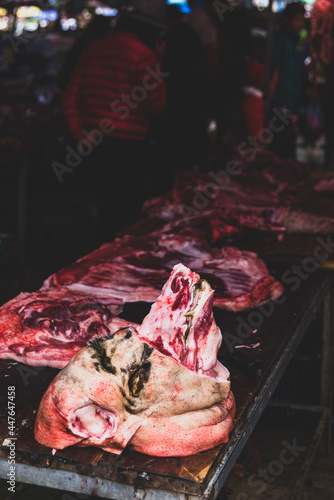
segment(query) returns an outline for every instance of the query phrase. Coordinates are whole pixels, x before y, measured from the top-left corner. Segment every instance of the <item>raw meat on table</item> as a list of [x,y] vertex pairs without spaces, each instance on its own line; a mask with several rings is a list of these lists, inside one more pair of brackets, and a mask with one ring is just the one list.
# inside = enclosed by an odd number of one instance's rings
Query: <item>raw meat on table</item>
[[[181,224],[198,224],[199,219],[204,226],[205,220],[210,243],[218,241],[230,241],[244,234],[262,232],[283,234],[283,232],[305,234],[333,234],[334,218],[307,213],[299,208],[296,193],[296,186],[313,186],[314,191],[320,193],[330,193],[334,191],[334,178],[327,178],[317,182],[312,179],[310,167],[305,163],[294,159],[282,160],[270,151],[258,152],[252,161],[235,152],[231,152],[231,159],[215,157],[209,158],[203,172],[178,171],[176,175],[173,188],[164,195],[147,200],[143,206],[142,212],[145,217],[171,222],[176,220]],[[231,174],[226,166],[233,164]]]
[[285,227],[287,233],[300,234],[330,234],[334,233],[334,219],[330,217],[316,215],[298,210],[293,210],[282,208],[276,213],[276,221]]
[[[276,208],[269,208],[265,209],[259,208],[249,208],[248,213],[240,211],[240,217],[245,217],[244,227],[248,223],[248,228],[253,230],[258,225],[260,220],[264,221],[262,230],[273,233],[276,230],[280,235],[289,234],[330,234],[334,232],[334,219],[330,217],[317,215],[297,209],[289,207],[280,207]],[[250,224],[246,220],[249,216]],[[254,227],[251,225],[254,220]]]
[[37,366],[47,366],[62,369],[79,349],[87,345],[90,340],[114,332],[123,326],[134,325],[116,316],[123,308],[123,303],[117,299],[111,298],[104,303],[91,296],[71,291],[64,287],[47,289],[43,289],[30,293],[22,293],[2,306],[0,310],[0,359],[12,359],[28,365]]
[[255,253],[241,250],[234,247],[212,248],[206,242],[202,232],[196,231],[184,235],[165,232],[161,230],[142,237],[126,236],[104,246],[51,276],[45,281],[44,286],[65,286],[71,290],[98,296],[105,300],[113,297],[122,299],[124,303],[141,301],[152,302],[156,300],[174,265],[181,263],[199,273],[210,282],[215,291],[214,306],[234,312],[252,308],[279,297],[283,292],[283,286],[271,276],[265,264]]
[[214,178],[206,173],[179,172],[172,190],[161,196],[147,200],[144,204],[142,209],[143,215],[152,218],[157,218],[168,221],[180,218],[187,218],[192,215],[197,214],[204,210],[227,209],[236,208],[245,210],[251,207],[271,208],[281,206],[290,206],[290,201],[270,187],[251,178],[247,177],[237,176],[228,180],[228,182],[219,185],[218,181],[214,183]]
[[212,312],[212,288],[198,274],[178,263],[174,268],[157,301],[137,331],[133,328],[124,328],[112,335],[97,339],[79,351],[53,381],[42,398],[35,423],[35,438],[41,444],[58,450],[73,445],[99,447],[109,452],[120,454],[126,446],[143,453],[155,456],[187,456],[212,448],[228,441],[235,412],[234,396],[231,390],[228,370],[216,359],[221,340],[221,333],[215,322]]
[[262,151],[252,162],[248,162],[245,166],[246,174],[255,181],[265,184],[279,193],[283,193],[286,197],[288,193],[292,194],[296,189],[296,187],[310,184],[311,180],[311,168],[307,163],[292,158],[286,159],[282,159],[274,153],[267,151]]
[[320,180],[314,184],[313,189],[316,193],[334,194],[334,177],[330,177],[332,178],[327,178]]
[[293,201],[297,186],[298,187],[312,184],[312,171],[309,165],[305,162],[291,158],[287,159],[283,159],[274,153],[268,150],[258,151],[255,157],[249,157],[247,153],[253,150],[246,150],[246,155],[235,150],[227,154],[218,153],[212,154],[202,166],[202,171],[210,176],[211,180],[216,180],[220,177],[225,185],[231,177],[235,180],[243,179],[245,181],[256,182],[259,186],[262,184],[272,189],[285,198]]
[[285,227],[274,220],[277,217],[274,209],[240,209],[233,207],[226,207],[210,210],[206,210],[190,216],[185,219],[181,218],[166,223],[161,230],[166,233],[192,234],[193,228],[202,231],[205,239],[211,244],[215,244],[237,239],[242,236],[249,234],[255,235],[261,233],[282,235],[286,231]]
[[[205,227],[210,242],[222,241],[252,232],[254,234],[260,232],[284,234],[283,232],[305,234],[328,234],[333,233],[334,219],[329,217],[316,215],[303,211],[286,200],[280,198],[278,193],[265,185],[248,181],[244,184],[240,181],[230,180],[227,186],[219,189],[208,196],[208,191],[201,179],[202,184],[196,185],[180,181],[180,185],[176,184],[175,188],[163,196],[147,200],[143,207],[143,214],[150,218],[155,218],[167,221],[175,226],[196,225],[200,223]],[[203,209],[199,208],[198,202],[203,196]]]

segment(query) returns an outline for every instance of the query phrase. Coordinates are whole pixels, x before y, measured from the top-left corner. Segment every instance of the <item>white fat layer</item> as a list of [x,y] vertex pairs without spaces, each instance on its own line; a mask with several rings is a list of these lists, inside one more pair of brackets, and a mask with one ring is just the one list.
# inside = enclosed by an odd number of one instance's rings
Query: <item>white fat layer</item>
[[217,382],[225,382],[229,380],[230,378],[230,373],[228,369],[218,361],[217,361],[216,365],[213,368],[213,370],[217,373],[217,377],[216,378]]
[[187,340],[187,350],[195,355],[196,347],[198,350],[197,354],[200,370],[207,371],[213,368],[217,361],[217,353],[222,341],[222,336],[220,330],[214,320],[208,332],[205,332],[203,339],[197,339],[197,347],[196,345],[193,333],[196,324],[201,315],[206,303],[213,294],[213,291],[209,285],[205,282],[202,283],[203,290],[196,294],[197,296],[197,302],[194,306],[191,325],[192,323],[191,333]]
[[134,288],[127,285],[122,287],[122,285],[116,286],[113,281],[112,287],[108,288],[107,286],[103,287],[98,287],[77,283],[72,284],[67,286],[68,289],[78,292],[88,294],[92,294],[101,300],[115,299],[119,299],[120,303],[127,302],[134,302],[144,300],[142,301],[152,302],[156,299],[159,293],[158,290],[151,289],[146,286],[137,286]]

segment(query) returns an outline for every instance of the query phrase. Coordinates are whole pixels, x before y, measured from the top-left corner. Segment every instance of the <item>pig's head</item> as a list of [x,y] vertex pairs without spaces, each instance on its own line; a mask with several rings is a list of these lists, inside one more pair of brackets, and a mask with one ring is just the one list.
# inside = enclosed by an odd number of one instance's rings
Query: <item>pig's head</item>
[[97,446],[109,452],[120,453],[128,445],[138,451],[155,456],[176,456],[189,455],[211,448],[228,440],[229,433],[232,428],[235,408],[233,395],[230,390],[229,371],[217,361],[217,353],[221,340],[221,335],[212,315],[212,291],[207,283],[183,266],[177,265],[159,298],[144,321],[139,333],[133,328],[124,328],[112,335],[97,339],[77,353],[50,385],[40,404],[35,425],[35,438],[42,444],[58,449],[72,445],[87,446]]
[[[35,425],[35,437],[40,443],[53,448],[63,448],[74,444],[82,446],[97,446],[114,453],[120,453],[128,443],[133,448],[153,455],[187,455],[219,444],[209,429],[212,423],[212,431],[222,437],[219,425],[224,428],[225,441],[231,426],[231,421],[227,421],[233,402],[227,370],[223,379],[219,382],[210,377],[197,374],[177,363],[170,357],[163,355],[147,343],[140,340],[132,328],[118,330],[111,338],[98,338],[89,346],[80,350],[54,380],[41,401]],[[194,434],[198,435],[204,426],[206,433],[194,441]],[[187,437],[189,445],[184,445]],[[177,442],[171,445],[171,440]]]

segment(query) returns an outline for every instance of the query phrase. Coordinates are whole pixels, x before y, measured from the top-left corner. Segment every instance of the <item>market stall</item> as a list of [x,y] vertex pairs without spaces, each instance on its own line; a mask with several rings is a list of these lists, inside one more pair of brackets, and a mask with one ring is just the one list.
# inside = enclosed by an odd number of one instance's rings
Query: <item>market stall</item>
[[[313,174],[308,165],[293,159],[283,160],[263,147],[237,148],[214,154],[197,169],[176,172],[174,185],[170,191],[145,201],[141,214],[133,226],[124,228],[113,240],[44,276],[40,288],[20,293],[0,307],[0,382],[1,386],[0,453],[0,477],[8,482],[8,490],[14,492],[17,482],[116,500],[139,499],[218,500],[226,482],[260,418],[268,407],[273,406],[309,412],[316,415],[315,424],[307,436],[295,429],[291,443],[287,439],[284,453],[299,460],[301,470],[288,500],[298,499],[314,455],[321,442],[330,453],[333,385],[333,307],[334,231],[333,176],[320,172]],[[321,315],[321,366],[311,390],[320,396],[312,403],[271,398],[314,319]],[[11,129],[29,151],[44,147],[43,158],[53,159],[52,144],[62,137],[57,125],[59,116],[51,112],[34,123],[34,108],[28,108]],[[97,404],[100,394],[95,383],[103,369],[109,378],[126,376],[132,399],[120,390],[115,404],[125,399],[123,420],[133,417],[131,440],[117,441],[114,434],[102,441],[105,430],[117,429],[123,424],[113,404]],[[165,410],[182,392],[178,384],[163,399],[168,362],[175,370],[212,383],[215,390],[199,392],[194,396],[188,386],[180,412],[182,425],[173,430],[173,415],[163,419]],[[155,373],[155,384],[161,383],[159,405],[154,407],[159,418],[153,426],[137,422],[137,403],[145,399],[141,394],[151,372],[151,356],[164,367]],[[191,433],[188,428],[202,410],[217,410],[217,404],[226,424],[216,439],[211,438],[211,426],[189,444]],[[25,180],[33,165],[23,161],[19,175],[18,232],[20,241],[24,240],[26,225],[24,205],[26,198]],[[91,384],[94,393],[88,406],[70,403],[66,415],[60,407],[75,386],[75,395]],[[124,365],[133,346],[124,342],[145,343],[138,363]],[[121,344],[120,366],[111,363],[117,347],[101,347],[101,342]],[[135,437],[141,426],[149,431],[140,453]],[[80,363],[93,348],[90,378]],[[58,401],[51,398],[59,376],[65,379]],[[178,435],[184,436],[188,448],[175,442]],[[50,88],[42,88],[40,97],[48,99]],[[202,438],[207,443],[199,452],[196,447]],[[283,115],[278,112],[275,119],[286,125]],[[155,426],[169,431],[157,433]],[[101,393],[111,386],[102,384]],[[67,165],[66,175],[74,170]],[[70,376],[66,375],[78,361]]]
[[[128,499],[130,494],[147,495],[151,498],[185,498],[216,499],[262,413],[269,403],[275,404],[271,397],[317,312],[323,310],[323,329],[320,404],[304,405],[292,401],[275,403],[314,412],[319,416],[313,439],[303,443],[309,450],[292,495],[301,489],[313,456],[321,438],[330,446],[331,388],[333,346],[331,335],[333,326],[332,311],[333,260],[330,235],[290,233],[278,238],[276,228],[265,226],[264,231],[254,228],[236,236],[239,247],[258,254],[267,262],[270,275],[279,283],[284,283],[283,294],[252,307],[232,306],[220,301],[214,309],[214,317],[223,335],[223,342],[217,357],[230,370],[232,390],[235,396],[237,412],[234,419],[234,426],[227,443],[191,456],[181,457],[154,457],[126,449],[119,456],[96,448],[78,448],[74,446],[63,450],[53,450],[36,442],[33,429],[37,411],[42,397],[58,370],[43,366],[31,366],[18,362],[20,358],[1,361],[1,383],[3,387],[3,417],[1,421],[1,476],[5,479],[8,472],[8,453],[15,448],[15,477],[17,481],[67,490],[78,493],[94,494],[107,498]],[[102,262],[106,273],[114,257],[120,270],[131,257],[131,265],[140,263],[155,272],[160,258],[161,272],[168,259],[168,251],[162,255],[163,241],[168,242],[168,235],[189,246],[177,258],[191,263],[191,244],[195,244],[197,259],[200,254],[198,235],[189,240],[190,226],[186,224],[188,236],[182,234],[183,225],[178,229],[170,223],[166,226],[155,219],[143,218],[133,226],[124,231],[125,235],[117,243],[115,256],[115,243],[107,244],[67,268],[60,270],[45,281],[44,286],[72,287],[77,279],[83,293],[94,274],[97,262]],[[155,294],[155,288],[151,289],[148,281],[141,286],[140,297],[136,296],[136,288],[131,287],[119,318],[140,324],[148,312]],[[297,190],[299,209],[313,207],[308,218],[319,217],[325,212],[331,216],[331,195],[320,195],[309,185],[302,185]],[[107,289],[99,288],[99,300],[103,299],[103,292],[112,293],[115,281],[106,282]],[[11,407],[7,400],[7,387],[15,387],[15,401]],[[14,407],[15,425],[7,418],[9,409]],[[154,249],[158,239],[161,246],[145,257],[146,248]],[[123,295],[114,295],[113,301],[125,296],[123,288]],[[124,238],[126,251],[120,244]],[[230,224],[235,223],[235,219],[229,218]],[[119,260],[121,254],[124,261]]]
[[[1,428],[1,477],[6,478],[8,473],[8,457],[11,449],[15,451],[15,480],[85,494],[92,494],[111,499],[126,499],[133,495],[155,499],[190,498],[207,500],[216,498],[238,457],[270,399],[278,383],[317,311],[324,304],[325,315],[324,319],[321,404],[309,408],[320,416],[313,443],[299,442],[311,448],[301,475],[303,480],[310,463],[310,458],[318,444],[331,415],[329,382],[331,373],[330,360],[334,352],[330,334],[332,326],[331,312],[333,275],[323,271],[317,271],[296,291],[287,289],[284,296],[286,300],[278,301],[269,317],[262,317],[261,325],[242,342],[247,345],[260,344],[254,349],[242,349],[246,356],[251,352],[250,361],[246,359],[240,365],[240,356],[236,358],[228,352],[234,335],[242,319],[245,324],[251,323],[252,312],[248,311],[238,315],[224,311],[214,311],[217,323],[225,334],[225,340],[218,356],[230,370],[233,391],[235,395],[237,408],[233,431],[227,444],[189,457],[167,458],[147,456],[127,449],[120,455],[111,454],[96,448],[71,448],[56,451],[38,444],[34,438],[33,429],[36,414],[42,395],[58,370],[44,367],[29,367],[13,361],[1,360],[2,409]],[[7,388],[15,387],[15,423],[12,427],[7,414]],[[132,320],[140,321],[145,313],[145,307],[133,305]],[[278,277],[287,269],[285,264],[272,266],[273,273]],[[255,357],[260,369],[252,371]],[[297,490],[303,485],[298,477]]]

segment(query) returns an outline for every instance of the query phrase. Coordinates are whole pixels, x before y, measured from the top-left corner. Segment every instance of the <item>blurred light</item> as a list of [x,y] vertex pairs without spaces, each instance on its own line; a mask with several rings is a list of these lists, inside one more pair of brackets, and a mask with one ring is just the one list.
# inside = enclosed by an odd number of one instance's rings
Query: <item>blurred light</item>
[[49,22],[47,20],[43,19],[40,21],[40,27],[42,28],[46,28],[48,26]]
[[41,12],[41,19],[44,20],[52,22],[57,20],[59,16],[56,10],[46,10]]
[[8,28],[8,22],[9,20],[7,16],[2,16],[0,19],[0,30],[7,30]]
[[251,30],[251,36],[254,37],[259,37],[266,38],[268,34],[267,30],[266,30],[262,28],[257,27],[253,27]]
[[16,23],[14,35],[16,36],[20,36],[23,32],[24,27],[24,23],[19,21],[17,22]]
[[117,15],[118,11],[119,10],[109,7],[97,7],[95,11],[96,16],[97,15],[101,15],[105,17],[113,17]]
[[273,6],[272,8],[273,12],[277,13],[283,11],[287,3],[286,1],[278,0],[277,0],[273,2]]
[[16,14],[18,18],[36,18],[40,17],[41,13],[41,9],[39,7],[35,6],[22,6],[17,8]]
[[179,8],[181,12],[188,14],[191,12],[191,9],[188,4],[187,0],[181,1],[183,0],[167,0],[166,3],[168,5],[177,5]]
[[217,130],[217,122],[214,120],[210,120],[210,121],[208,125],[208,132],[211,133],[216,132]]
[[269,0],[253,0],[253,5],[259,9],[257,10],[263,10],[269,6]]
[[37,30],[39,25],[38,22],[34,21],[30,21],[26,23],[25,22],[24,29],[25,31],[32,32]]
[[7,16],[8,12],[7,9],[1,7],[0,10],[0,17]]
[[61,26],[62,31],[75,30],[77,29],[77,22],[75,18],[71,18],[65,19],[66,18],[63,19],[62,18],[60,22]]
[[309,4],[305,4],[304,6],[305,8],[306,14],[310,14],[311,10],[312,12],[313,5]]
[[[272,8],[273,12],[278,13],[282,11],[285,7],[292,0],[274,0],[272,6]],[[261,11],[269,7],[269,0],[252,0],[253,6],[257,7],[259,11]],[[309,11],[313,8],[312,7],[315,2],[315,0],[300,0],[305,4],[305,8],[308,12]]]

